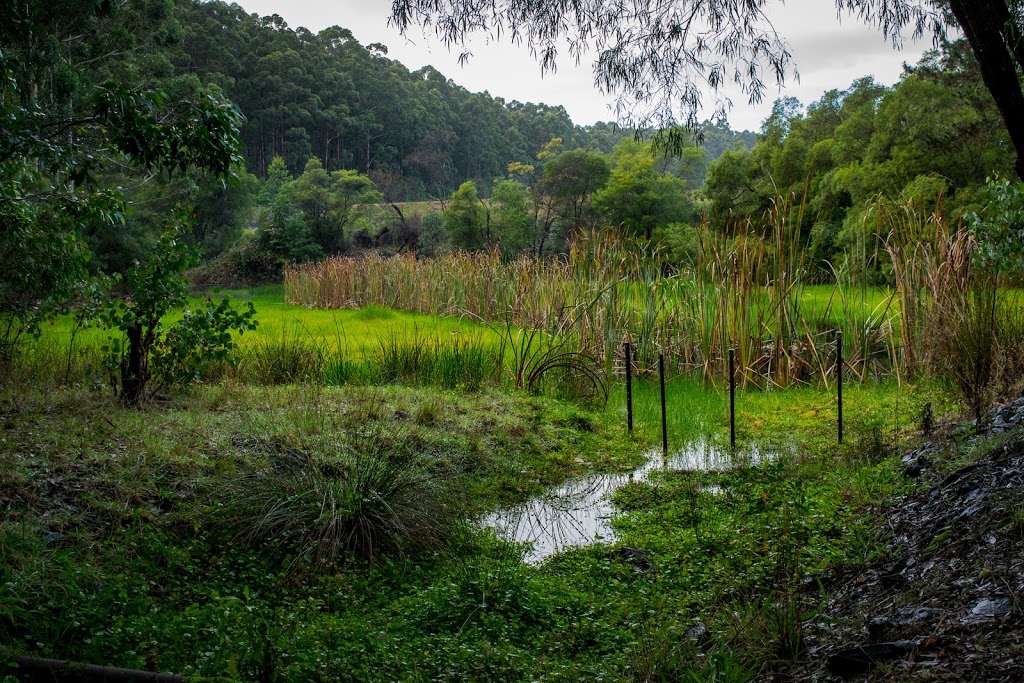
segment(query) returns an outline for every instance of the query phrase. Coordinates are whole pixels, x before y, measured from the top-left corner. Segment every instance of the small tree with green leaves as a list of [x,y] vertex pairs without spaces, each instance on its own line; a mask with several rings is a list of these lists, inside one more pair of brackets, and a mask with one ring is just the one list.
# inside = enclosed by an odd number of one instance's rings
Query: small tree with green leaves
[[491,208],[491,227],[492,239],[496,241],[504,254],[509,255],[525,250],[532,246],[535,233],[530,202],[529,189],[517,180],[501,180],[494,185],[490,202]]
[[434,257],[448,250],[448,235],[443,217],[439,212],[431,210],[424,215],[421,221],[420,230],[417,240],[418,252],[425,256]]
[[162,320],[172,310],[185,304],[188,298],[187,282],[181,273],[197,261],[197,251],[185,242],[181,227],[175,226],[165,232],[145,262],[138,263],[121,278],[113,278],[111,282],[122,281],[122,296],[108,296],[98,304],[93,318],[98,323],[121,332],[120,337],[111,337],[105,348],[108,364],[121,401],[126,406],[136,406],[145,399],[151,378],[159,378],[157,389],[198,379],[217,363],[234,362],[233,351],[236,347],[231,334],[232,329],[242,333],[255,327],[255,309],[250,302],[243,311],[235,311],[226,299],[218,304],[208,300],[204,309],[185,311],[181,319],[166,329]]

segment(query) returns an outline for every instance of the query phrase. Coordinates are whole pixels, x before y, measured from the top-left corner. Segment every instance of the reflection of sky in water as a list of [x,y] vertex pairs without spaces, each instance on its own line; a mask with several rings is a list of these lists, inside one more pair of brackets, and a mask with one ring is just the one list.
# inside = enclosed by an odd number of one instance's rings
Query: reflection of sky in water
[[[666,461],[659,450],[649,452],[647,461],[635,470],[622,474],[601,474],[569,481],[543,495],[516,506],[498,510],[482,520],[482,526],[494,528],[498,534],[511,540],[531,543],[532,547],[525,560],[534,564],[566,548],[613,540],[614,534],[609,523],[615,510],[609,498],[613,492],[628,483],[647,481],[650,473],[660,469],[671,471],[694,470],[724,470],[739,465],[758,465],[767,457],[756,449],[734,457],[728,452],[716,448],[703,439],[673,454]],[[706,489],[715,494],[720,493],[719,486]]]

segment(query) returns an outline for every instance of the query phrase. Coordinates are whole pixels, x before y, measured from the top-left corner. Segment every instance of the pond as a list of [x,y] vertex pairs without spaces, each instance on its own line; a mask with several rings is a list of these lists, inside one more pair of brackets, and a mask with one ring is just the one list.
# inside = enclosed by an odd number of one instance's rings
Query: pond
[[735,456],[729,451],[718,448],[706,440],[698,440],[664,458],[660,450],[648,451],[645,463],[630,472],[617,474],[597,474],[568,481],[548,492],[519,505],[497,510],[482,520],[482,526],[494,529],[498,535],[509,540],[531,544],[524,561],[535,564],[566,549],[601,542],[612,542],[616,539],[610,523],[615,510],[610,498],[617,489],[631,482],[645,482],[655,471],[720,471],[742,465],[756,466],[771,456],[754,448]]

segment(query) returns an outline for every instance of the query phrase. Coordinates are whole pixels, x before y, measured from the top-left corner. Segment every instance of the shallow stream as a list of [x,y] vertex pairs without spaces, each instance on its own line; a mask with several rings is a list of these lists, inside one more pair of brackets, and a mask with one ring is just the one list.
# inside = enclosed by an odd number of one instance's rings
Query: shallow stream
[[531,543],[525,558],[526,562],[537,563],[568,548],[615,540],[610,523],[615,510],[610,497],[617,489],[631,482],[645,482],[654,471],[720,471],[740,465],[758,465],[768,457],[755,449],[738,456],[717,448],[705,440],[699,440],[665,458],[659,450],[648,451],[645,463],[630,472],[618,474],[597,474],[568,481],[548,492],[519,505],[498,510],[482,520],[482,526],[493,528],[498,535],[513,541]]

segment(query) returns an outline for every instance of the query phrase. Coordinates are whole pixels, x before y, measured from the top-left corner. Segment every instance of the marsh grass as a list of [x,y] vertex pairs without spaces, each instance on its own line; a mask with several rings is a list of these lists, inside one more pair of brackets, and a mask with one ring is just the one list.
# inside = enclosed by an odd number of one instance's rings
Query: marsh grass
[[455,509],[450,471],[422,452],[416,440],[392,435],[355,433],[348,442],[327,441],[311,453],[276,447],[268,448],[268,467],[239,478],[232,487],[230,525],[238,530],[236,540],[273,552],[287,551],[294,569],[311,568],[318,571],[335,566],[342,560],[353,556],[372,561],[384,555],[396,555],[441,547],[451,532]]
[[282,330],[277,337],[264,337],[244,349],[239,365],[238,375],[244,381],[256,384],[288,384],[320,381],[325,369],[325,350],[322,344],[318,344],[305,332],[296,328],[291,331]]
[[451,389],[458,387],[474,392],[487,384],[496,384],[501,381],[502,359],[502,349],[478,336],[452,335],[447,338],[434,338],[418,337],[404,338],[392,337],[379,340],[379,349],[368,361],[376,375],[373,381],[439,387]]
[[[727,350],[736,347],[741,381],[747,385],[778,385],[828,380],[833,356],[829,342],[836,328],[844,330],[847,341],[847,365],[859,379],[898,373],[894,324],[897,314],[894,297],[859,283],[847,270],[837,272],[832,287],[810,286],[799,244],[800,201],[779,199],[766,216],[768,235],[748,221],[720,231],[705,225],[699,230],[698,256],[692,270],[675,274],[665,271],[661,247],[640,245],[599,233],[581,234],[563,258],[547,259],[522,256],[506,261],[497,252],[452,253],[433,259],[418,259],[413,256],[344,258],[289,268],[285,275],[285,297],[291,303],[327,309],[374,306],[441,315],[463,315],[530,334],[534,331],[561,340],[567,319],[573,319],[571,341],[560,350],[598,360],[607,373],[621,369],[621,344],[628,339],[637,351],[640,368],[654,368],[658,354],[664,352],[671,374],[696,374],[713,385],[721,382]],[[513,367],[517,366],[515,349],[524,339],[511,343]],[[525,384],[525,372],[518,372],[516,384]]]
[[1024,365],[1024,315],[1018,299],[998,275],[977,267],[972,255],[976,246],[974,237],[962,223],[948,221],[938,212],[926,216],[909,205],[893,207],[879,205],[879,220],[888,230],[885,243],[891,261],[900,301],[900,366],[907,375],[923,372],[951,378],[957,385],[965,402],[973,412],[979,429],[984,411],[997,396],[1008,394],[1019,388]]

